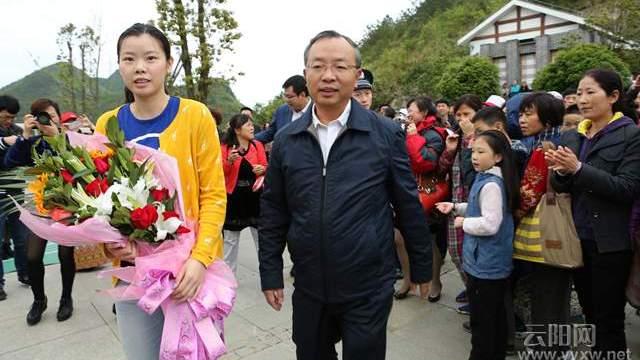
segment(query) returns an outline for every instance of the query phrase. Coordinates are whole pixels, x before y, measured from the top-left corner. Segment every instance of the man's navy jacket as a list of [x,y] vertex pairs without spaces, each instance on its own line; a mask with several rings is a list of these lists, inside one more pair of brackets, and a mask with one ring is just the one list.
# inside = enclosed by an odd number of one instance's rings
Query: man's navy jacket
[[277,108],[274,114],[269,128],[262,131],[255,135],[255,139],[265,144],[272,142],[276,134],[287,126],[292,123],[292,119],[293,113],[290,106],[285,104]]
[[416,183],[411,171],[405,143],[405,135],[400,126],[362,107],[352,99],[351,112],[345,127],[332,146],[325,167],[316,129],[312,124],[312,109],[277,134],[274,142],[261,203],[259,251],[262,290],[283,288],[283,250],[287,245],[296,269],[295,288],[320,301],[328,303],[341,303],[369,296],[381,291],[392,291],[395,276],[394,213],[396,217],[396,225],[403,234],[409,256],[412,282],[423,283],[431,281],[432,271],[431,238],[419,200]]

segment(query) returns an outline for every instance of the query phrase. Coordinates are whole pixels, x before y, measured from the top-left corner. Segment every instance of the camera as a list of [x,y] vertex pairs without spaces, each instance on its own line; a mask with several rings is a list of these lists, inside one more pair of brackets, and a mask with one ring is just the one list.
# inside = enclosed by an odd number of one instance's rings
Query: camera
[[44,112],[39,112],[33,115],[36,119],[39,124],[44,125],[51,125],[51,117],[48,113],[43,111]]

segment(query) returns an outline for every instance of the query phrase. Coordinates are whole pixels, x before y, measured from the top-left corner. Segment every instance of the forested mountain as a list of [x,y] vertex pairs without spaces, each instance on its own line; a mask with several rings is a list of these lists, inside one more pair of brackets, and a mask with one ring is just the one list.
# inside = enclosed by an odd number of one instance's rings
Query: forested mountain
[[[45,97],[50,98],[59,103],[62,111],[74,111],[81,112],[79,91],[76,91],[76,97],[77,109],[70,109],[67,93],[64,88],[64,83],[61,71],[68,64],[64,63],[57,63],[36,71],[29,75],[0,89],[0,94],[11,94],[19,99],[21,106],[21,115],[28,112],[30,104],[37,98]],[[104,112],[112,109],[124,102],[123,84],[119,74],[116,70],[109,78],[99,78],[98,100],[96,103],[94,95],[88,96],[87,113],[94,122],[98,116]],[[227,120],[240,109],[241,105],[228,85],[222,81],[214,81],[207,104],[222,109],[224,116]],[[76,79],[80,78],[81,70],[74,69]],[[94,78],[87,77],[87,83],[94,84]],[[178,96],[181,89],[177,88]],[[21,116],[18,121],[21,122]]]

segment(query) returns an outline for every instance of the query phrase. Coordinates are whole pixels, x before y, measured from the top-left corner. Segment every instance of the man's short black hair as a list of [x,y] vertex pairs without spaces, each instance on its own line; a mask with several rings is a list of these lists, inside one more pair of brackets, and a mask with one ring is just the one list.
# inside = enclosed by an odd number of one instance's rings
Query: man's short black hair
[[241,112],[247,110],[251,112],[252,113],[254,113],[253,109],[247,106],[245,106],[241,108],[240,111]]
[[362,64],[361,54],[359,50],[358,45],[350,38],[336,31],[332,30],[327,30],[319,33],[313,38],[311,39],[304,52],[304,63],[306,67],[307,65],[310,48],[317,42],[324,39],[337,38],[341,38],[345,40],[354,49],[355,53],[355,65],[357,69],[361,68]]
[[576,88],[570,87],[566,89],[565,89],[561,96],[565,97],[569,95],[576,94],[577,94],[577,92]]
[[489,106],[483,108],[477,112],[470,122],[475,123],[479,121],[493,127],[498,123],[502,123],[504,129],[506,130],[507,125],[507,121],[505,113],[499,108],[493,106]]
[[445,105],[450,106],[450,101],[446,99],[442,98],[443,99],[439,99],[435,101],[435,104],[436,106],[440,104],[447,104]]
[[581,115],[581,113],[577,105],[574,104],[566,108],[565,113],[565,115],[570,114],[574,114]]
[[20,105],[18,99],[13,96],[9,95],[0,95],[0,111],[6,110],[8,113],[16,115],[20,110]]
[[309,94],[308,90],[306,86],[306,81],[304,77],[300,75],[294,75],[286,80],[282,86],[283,89],[288,89],[286,88],[292,87],[295,94],[299,96],[303,91],[307,97]]

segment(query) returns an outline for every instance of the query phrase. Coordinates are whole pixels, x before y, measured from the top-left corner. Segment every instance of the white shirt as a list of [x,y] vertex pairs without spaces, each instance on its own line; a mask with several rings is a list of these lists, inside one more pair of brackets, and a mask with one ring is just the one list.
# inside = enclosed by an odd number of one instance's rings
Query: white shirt
[[316,108],[314,103],[312,115],[313,125],[316,129],[318,134],[318,138],[322,150],[325,167],[326,166],[330,149],[343,128],[345,127],[350,114],[351,106],[351,102],[349,101],[342,114],[335,120],[331,121],[326,125],[322,124],[319,120],[316,114]]
[[293,115],[292,116],[292,122],[295,121],[301,117],[307,110],[311,103],[311,102],[309,99],[307,103],[305,106],[301,111],[297,112],[294,110],[292,110]]
[[[496,182],[489,182],[482,187],[479,196],[479,203],[481,211],[481,216],[477,217],[466,217],[463,222],[463,229],[465,233],[478,236],[490,236],[494,235],[498,232],[503,219],[503,197],[501,188]],[[468,203],[459,203],[455,205],[455,212],[463,217],[466,212]],[[495,166],[485,171],[502,178],[502,173],[500,168]]]

